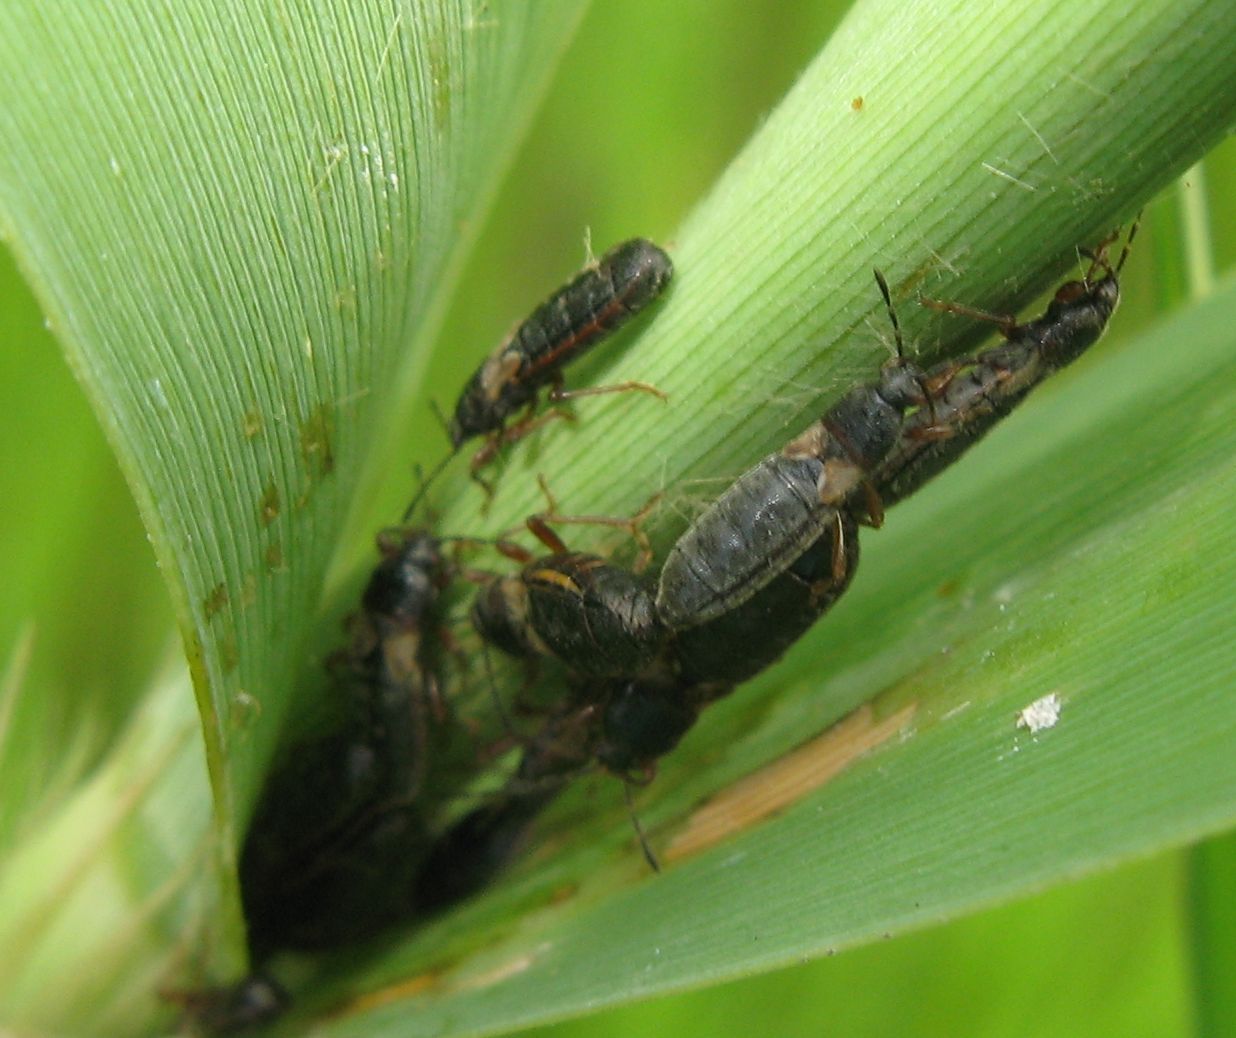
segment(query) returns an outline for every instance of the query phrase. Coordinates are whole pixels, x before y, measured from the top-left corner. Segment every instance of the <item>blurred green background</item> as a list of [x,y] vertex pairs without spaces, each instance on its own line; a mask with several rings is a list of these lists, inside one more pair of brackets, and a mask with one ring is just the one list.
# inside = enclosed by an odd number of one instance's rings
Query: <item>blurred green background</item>
[[[745,4],[737,0],[684,0],[671,6],[647,0],[595,4],[558,73],[553,89],[494,205],[445,326],[432,378],[457,379],[545,290],[582,262],[586,231],[597,250],[634,233],[665,240],[823,43],[847,5],[824,3]],[[1188,884],[1193,852],[1183,850],[961,921],[771,975],[613,1011],[539,1031],[549,1036],[662,1033],[871,1034],[913,1029],[915,1034],[1169,1034],[1190,1032],[1193,1022]],[[6,577],[0,600],[0,658],[10,660],[30,638],[25,688],[62,690],[72,695],[22,695],[13,727],[42,733],[11,749],[0,777],[1,803],[54,801],[43,760],[63,782],[66,757],[83,770],[127,715],[173,638],[170,608],[131,499],[98,426],[7,251],[0,253],[0,542]],[[1153,204],[1128,273],[1126,303],[1102,349],[1119,350],[1121,341],[1186,300],[1189,287],[1182,212],[1192,205],[1214,240],[1207,251],[1220,274],[1236,263],[1236,145],[1229,139],[1182,188]],[[407,436],[442,439],[431,416],[410,415]],[[407,473],[394,473],[381,490],[396,510],[407,489]],[[0,805],[0,843],[19,838]],[[72,701],[71,718],[46,704]]]

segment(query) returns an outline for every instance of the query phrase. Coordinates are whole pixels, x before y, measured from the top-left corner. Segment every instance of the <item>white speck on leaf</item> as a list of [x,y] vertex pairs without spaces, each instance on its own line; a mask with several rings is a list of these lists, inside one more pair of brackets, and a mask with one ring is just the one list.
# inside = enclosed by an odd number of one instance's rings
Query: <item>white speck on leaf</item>
[[1033,734],[1054,727],[1058,721],[1062,709],[1062,705],[1058,695],[1053,692],[1036,700],[1017,713],[1017,727],[1027,729]]

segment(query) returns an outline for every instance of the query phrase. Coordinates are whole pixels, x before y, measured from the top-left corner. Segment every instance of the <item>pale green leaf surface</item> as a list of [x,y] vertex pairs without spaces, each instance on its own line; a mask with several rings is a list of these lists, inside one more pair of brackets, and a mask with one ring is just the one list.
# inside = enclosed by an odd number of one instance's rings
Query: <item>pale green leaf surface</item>
[[600,1014],[521,1032],[526,1038],[616,1038],[651,1033],[706,1037],[717,1034],[760,1033],[807,1037],[824,1029],[833,1036],[901,1034],[911,1021],[916,1038],[950,1038],[955,1035],[1092,1035],[1150,1038],[1188,1033],[1189,1006],[1182,982],[1186,973],[1177,937],[1181,855],[1169,852],[940,926],[729,983],[622,1006]]
[[[156,1007],[151,995],[167,982],[169,964],[207,951],[178,947],[169,935],[202,933],[209,901],[199,882],[210,865],[209,810],[202,745],[187,675],[179,663],[156,682],[154,693],[143,702],[102,766],[42,826],[4,859],[0,871],[0,969],[6,1023],[71,1030],[75,1033],[135,1033]],[[54,999],[49,999],[49,978],[60,978]],[[196,843],[186,846],[186,833],[196,836]]]
[[[510,144],[510,122],[520,122],[579,5],[562,3],[488,23],[465,5],[324,6],[258,14],[246,5],[184,7],[172,19],[143,4],[19,8],[5,37],[7,67],[29,70],[29,82],[4,100],[7,145],[0,173],[6,219],[53,322],[115,443],[174,591],[201,694],[211,760],[222,754],[248,796],[263,746],[229,742],[253,702],[277,716],[300,661],[302,637],[358,467],[390,382],[427,320],[445,271],[459,259],[460,229]],[[217,793],[230,808],[228,784],[218,775]]]
[[[4,594],[0,596],[0,655],[13,663],[0,708],[0,845],[6,848],[39,826],[40,820],[107,747],[148,685],[151,669],[167,647],[169,624],[164,592],[129,495],[94,421],[6,250],[0,258],[0,462],[0,556],[5,562]],[[94,604],[106,599],[106,611]]]

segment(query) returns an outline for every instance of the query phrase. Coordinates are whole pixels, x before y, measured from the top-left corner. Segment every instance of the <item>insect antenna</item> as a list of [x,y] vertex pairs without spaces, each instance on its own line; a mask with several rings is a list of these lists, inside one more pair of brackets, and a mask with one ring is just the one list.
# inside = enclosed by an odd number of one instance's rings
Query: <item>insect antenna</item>
[[1107,261],[1107,252],[1112,243],[1118,239],[1120,233],[1118,229],[1114,231],[1093,250],[1087,249],[1079,250],[1082,256],[1092,261],[1083,282],[1088,285],[1093,277],[1096,270],[1100,269],[1110,276],[1119,276],[1140,226],[1142,212],[1139,211],[1131,226],[1119,259],[1114,267]]
[[[883,273],[877,268],[873,268],[873,273],[885,303],[886,310],[894,331],[894,336],[898,361],[904,365],[908,362],[905,356],[903,334],[897,314],[891,298],[890,289]],[[913,377],[923,395],[923,399],[929,409],[933,422],[935,421],[934,395],[923,375],[915,370]]]
[[891,297],[890,290],[884,275],[878,268],[872,268],[878,286],[885,302],[886,311],[893,328],[897,355],[900,360],[905,361],[903,337],[901,327]]
[[499,720],[507,736],[520,746],[526,745],[526,739],[519,733],[498,689],[494,673],[488,644],[482,641],[481,646],[483,663],[490,696]]

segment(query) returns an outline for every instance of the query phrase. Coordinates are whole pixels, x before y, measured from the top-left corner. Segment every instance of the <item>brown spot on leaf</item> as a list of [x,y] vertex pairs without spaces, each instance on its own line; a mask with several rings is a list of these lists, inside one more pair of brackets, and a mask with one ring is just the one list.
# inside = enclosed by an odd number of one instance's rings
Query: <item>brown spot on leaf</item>
[[310,413],[300,425],[300,442],[302,457],[309,472],[321,476],[329,475],[334,469],[333,444],[334,427],[333,422],[333,407],[328,404],[321,404]]
[[256,407],[245,412],[242,418],[242,432],[246,439],[251,440],[257,437],[263,431],[263,421],[262,416]]
[[279,489],[273,481],[268,483],[263,492],[259,508],[259,517],[262,525],[268,526],[278,518],[281,508]]
[[230,597],[225,582],[220,582],[211,589],[203,599],[203,608],[207,619],[211,619],[221,610],[229,604]]
[[221,636],[218,643],[220,663],[224,672],[230,672],[235,670],[239,662],[239,654],[234,634],[230,632]]

